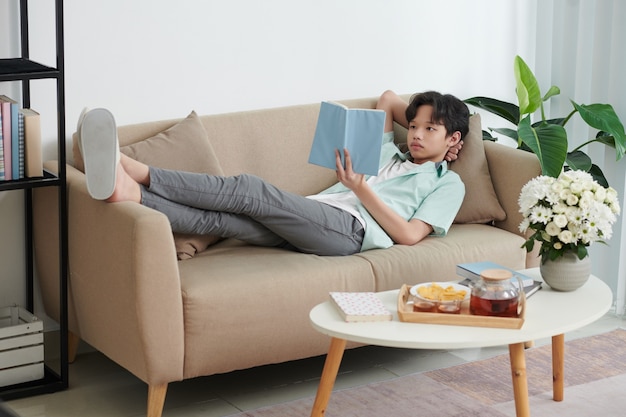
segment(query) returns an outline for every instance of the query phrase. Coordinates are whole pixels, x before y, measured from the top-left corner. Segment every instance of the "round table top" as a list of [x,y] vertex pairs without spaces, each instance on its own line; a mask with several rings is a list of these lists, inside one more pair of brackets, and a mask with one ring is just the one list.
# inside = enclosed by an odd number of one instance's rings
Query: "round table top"
[[[310,320],[316,330],[329,336],[365,344],[405,348],[432,349],[450,349],[495,346],[525,342],[561,334],[580,328],[595,321],[607,313],[613,302],[612,292],[604,282],[592,275],[584,286],[573,292],[562,292],[554,291],[546,284],[527,300],[525,321],[521,329],[509,329],[401,322],[398,318],[397,309],[398,290],[377,293],[389,311],[393,313],[393,321],[345,322],[330,302],[324,302],[314,307],[310,313]],[[521,271],[541,282],[541,277],[538,268]]]

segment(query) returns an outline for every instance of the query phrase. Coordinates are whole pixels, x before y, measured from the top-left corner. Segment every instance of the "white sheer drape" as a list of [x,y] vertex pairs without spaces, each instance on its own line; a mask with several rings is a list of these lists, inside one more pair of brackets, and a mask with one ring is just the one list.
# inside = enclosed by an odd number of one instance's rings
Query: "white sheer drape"
[[[571,108],[569,99],[586,104],[594,102],[611,103],[622,121],[626,121],[626,28],[623,21],[626,16],[626,2],[622,0],[536,0],[527,2],[524,13],[528,20],[528,43],[524,46],[522,29],[520,33],[522,45],[535,54],[524,60],[535,70],[543,94],[552,84],[561,87],[561,97],[552,100],[551,107],[546,108],[550,117],[565,116]],[[616,163],[614,150],[595,144],[587,147],[586,151],[595,163],[601,167],[609,182],[619,193],[622,213],[614,227],[613,236],[608,246],[596,244],[591,247],[592,270],[595,275],[603,279],[614,291],[616,314],[624,314],[626,301],[626,224],[624,217],[626,198],[626,157]],[[577,116],[568,126],[569,149],[573,149],[594,135]]]

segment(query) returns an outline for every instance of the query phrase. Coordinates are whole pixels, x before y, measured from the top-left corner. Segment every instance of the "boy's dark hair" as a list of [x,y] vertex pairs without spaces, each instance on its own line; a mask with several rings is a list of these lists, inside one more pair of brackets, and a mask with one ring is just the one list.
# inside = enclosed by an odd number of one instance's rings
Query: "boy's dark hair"
[[446,129],[448,137],[456,131],[461,132],[461,140],[465,137],[469,130],[469,118],[470,114],[467,105],[453,95],[447,94],[444,95],[435,91],[426,91],[428,92],[418,93],[413,95],[407,108],[405,114],[408,122],[412,121],[415,117],[420,106],[425,105],[431,105],[433,109],[432,117],[434,122],[443,125]]

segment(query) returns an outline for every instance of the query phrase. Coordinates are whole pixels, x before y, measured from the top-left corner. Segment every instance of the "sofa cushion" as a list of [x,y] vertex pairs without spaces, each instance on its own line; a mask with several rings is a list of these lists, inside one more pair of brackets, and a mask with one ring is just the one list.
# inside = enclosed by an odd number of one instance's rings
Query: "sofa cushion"
[[454,223],[488,223],[496,220],[500,221],[506,219],[506,214],[499,202],[492,183],[483,143],[480,114],[475,114],[470,117],[470,130],[464,139],[464,143],[458,159],[450,164],[450,169],[460,176],[465,185],[465,196],[461,207],[455,219]]
[[[202,172],[214,175],[223,175],[223,172],[206,132],[196,113],[192,111],[187,117],[169,128],[147,139],[120,148],[121,152],[134,159],[149,165],[167,169],[182,170],[193,172]],[[189,259],[219,240],[217,236],[184,234],[174,233],[174,239],[177,255],[179,260]]]
[[357,256],[319,256],[272,248],[246,245],[238,241],[228,240],[212,247],[188,261],[179,263],[180,278],[184,312],[185,344],[184,378],[188,378],[252,367],[261,364],[273,363],[325,354],[328,350],[328,337],[314,330],[309,321],[308,313],[317,304],[329,299],[329,291],[374,291],[376,286],[369,262]]
[[432,281],[457,281],[461,279],[456,273],[456,264],[490,260],[515,270],[526,268],[526,251],[521,247],[524,241],[523,237],[503,230],[491,225],[475,224],[453,224],[445,237],[430,236],[414,245],[395,245],[386,249],[379,249],[362,252],[355,255],[370,261],[376,280],[376,292],[400,288],[402,284],[415,284]]

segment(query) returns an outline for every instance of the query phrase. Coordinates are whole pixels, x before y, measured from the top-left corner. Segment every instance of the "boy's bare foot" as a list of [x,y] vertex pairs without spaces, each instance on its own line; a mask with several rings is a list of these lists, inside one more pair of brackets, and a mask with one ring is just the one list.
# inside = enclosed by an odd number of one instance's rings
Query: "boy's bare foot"
[[139,184],[127,173],[122,164],[117,164],[117,172],[115,186],[114,190],[110,197],[105,200],[108,202],[117,202],[130,201],[140,203],[141,201],[141,190]]
[[149,169],[148,165],[133,159],[121,153],[121,159],[120,161],[123,167],[126,172],[132,179],[140,184],[147,186],[150,186]]

